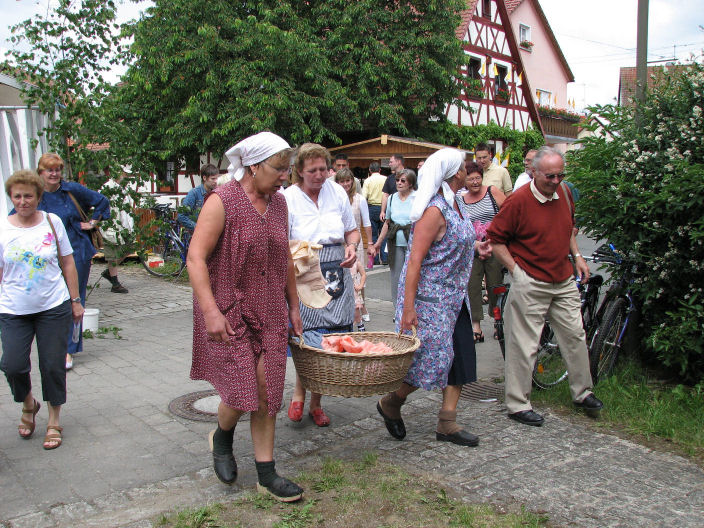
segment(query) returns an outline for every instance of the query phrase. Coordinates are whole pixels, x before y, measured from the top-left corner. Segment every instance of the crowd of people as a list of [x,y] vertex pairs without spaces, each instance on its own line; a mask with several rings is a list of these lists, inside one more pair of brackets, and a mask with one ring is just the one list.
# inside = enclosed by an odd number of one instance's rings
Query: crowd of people
[[[192,233],[187,263],[194,295],[192,379],[209,381],[220,395],[216,428],[209,436],[215,474],[224,483],[233,484],[239,472],[232,448],[235,428],[242,415],[248,412],[259,490],[285,502],[300,499],[303,488],[276,473],[274,455],[275,417],[282,407],[288,337],[365,331],[364,323],[371,319],[364,302],[365,273],[375,265],[389,265],[389,282],[397,332],[415,328],[421,344],[400,387],[380,398],[376,407],[390,435],[401,441],[407,434],[401,410],[408,396],[418,388],[443,391],[435,434],[437,440],[475,447],[480,439],[455,421],[462,386],[476,380],[476,342],[483,342],[484,289],[490,311],[497,301],[491,287],[503,282],[506,269],[513,280],[506,308],[506,403],[509,419],[539,427],[544,420],[530,405],[531,375],[540,334],[546,315],[555,331],[568,368],[571,394],[576,406],[594,414],[603,404],[594,396],[574,274],[585,280],[590,274],[576,242],[573,193],[565,182],[563,154],[548,147],[526,153],[525,171],[512,186],[509,172],[491,162],[491,149],[485,144],[476,145],[473,159],[460,149],[443,148],[417,163],[418,172],[405,167],[405,157],[394,153],[385,168],[375,161],[356,174],[344,154],[332,159],[326,147],[308,142],[294,149],[278,135],[265,131],[241,140],[225,154],[230,164],[226,176],[211,164],[201,168],[202,185],[189,192],[177,221]],[[30,345],[36,335],[43,395],[50,414],[43,448],[52,450],[62,444],[59,412],[66,399],[66,373],[82,346],[80,328],[90,267],[96,248],[90,235],[111,213],[107,197],[62,177],[63,161],[56,154],[44,154],[35,171],[17,171],[4,185],[14,207],[0,231],[0,334],[3,350],[0,362],[16,402],[22,405],[19,436],[31,438],[41,406],[31,390]],[[307,391],[298,376],[287,410],[289,420],[302,421]],[[318,428],[330,425],[320,394],[311,393],[307,413]],[[292,252],[302,248],[313,264],[313,281],[299,277]],[[120,260],[116,254],[104,273],[117,293],[123,293],[114,269]]]

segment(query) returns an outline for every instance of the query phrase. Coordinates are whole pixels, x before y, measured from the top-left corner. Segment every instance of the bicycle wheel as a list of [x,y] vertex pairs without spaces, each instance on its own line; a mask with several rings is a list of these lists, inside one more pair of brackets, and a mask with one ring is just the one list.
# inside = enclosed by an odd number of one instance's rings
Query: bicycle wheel
[[546,321],[542,331],[537,354],[536,362],[533,370],[532,379],[534,386],[540,389],[547,389],[551,388],[565,380],[568,375],[567,369],[561,354],[554,331],[550,326],[548,321]]
[[628,306],[626,299],[618,297],[608,303],[602,321],[595,334],[593,345],[590,351],[590,367],[594,386],[599,380],[607,377],[611,374],[615,364],[621,344],[619,340],[627,316]]
[[582,307],[582,312],[583,326],[586,336],[586,342],[588,347],[590,346],[597,328],[597,319],[596,317],[599,291],[592,288],[587,291],[585,301]]
[[495,322],[494,327],[502,355],[502,357],[505,361],[505,342],[504,321],[505,311],[504,313],[508,292],[504,290],[500,295],[497,301],[497,306],[493,309],[499,312],[494,314]]
[[144,257],[140,256],[140,260],[144,268],[151,274],[160,277],[174,277],[179,275],[185,266],[185,260],[182,258],[180,246],[171,237],[166,237],[160,245],[154,247],[150,257],[146,255]]

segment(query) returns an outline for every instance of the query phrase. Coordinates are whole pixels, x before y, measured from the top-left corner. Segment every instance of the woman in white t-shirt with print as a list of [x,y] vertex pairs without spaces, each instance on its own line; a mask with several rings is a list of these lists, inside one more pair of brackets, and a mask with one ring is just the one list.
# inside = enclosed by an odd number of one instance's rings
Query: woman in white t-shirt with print
[[72,247],[60,218],[56,215],[36,210],[43,192],[44,181],[33,171],[21,170],[14,173],[5,183],[5,189],[13,204],[16,213],[5,219],[0,227],[0,337],[2,341],[2,355],[0,368],[5,374],[15,401],[23,404],[21,422],[18,428],[19,435],[27,440],[34,433],[37,414],[41,406],[32,393],[30,356],[31,344],[36,335],[42,385],[43,399],[48,402],[49,414],[47,429],[43,444],[44,449],[55,449],[62,444],[62,429],[59,425],[60,410],[66,399],[66,373],[64,361],[68,338],[67,329],[72,321],[80,323],[84,310],[80,301],[78,280]]

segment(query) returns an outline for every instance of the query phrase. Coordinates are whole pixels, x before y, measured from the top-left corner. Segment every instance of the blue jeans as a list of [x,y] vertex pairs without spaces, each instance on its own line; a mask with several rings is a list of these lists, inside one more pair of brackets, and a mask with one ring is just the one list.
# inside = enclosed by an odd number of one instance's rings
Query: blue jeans
[[[383,227],[383,223],[380,219],[381,207],[380,205],[372,205],[368,205],[370,219],[372,230],[372,235],[373,243],[376,242]],[[387,253],[383,245],[380,249],[380,252],[378,256],[378,260],[385,262],[387,261]]]

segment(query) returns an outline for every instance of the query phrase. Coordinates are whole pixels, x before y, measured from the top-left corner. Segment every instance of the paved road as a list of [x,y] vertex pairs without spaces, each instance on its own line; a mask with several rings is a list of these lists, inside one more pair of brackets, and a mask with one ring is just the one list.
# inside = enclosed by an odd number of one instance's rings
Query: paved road
[[[6,383],[0,385],[0,523],[4,527],[151,527],[150,519],[165,510],[233,498],[255,486],[255,473],[247,423],[243,423],[236,432],[236,455],[240,464],[241,479],[231,488],[220,484],[212,474],[205,436],[212,424],[180,418],[169,412],[169,403],[179,396],[211,388],[206,383],[189,380],[191,337],[191,292],[187,286],[171,284],[150,276],[137,267],[121,271],[121,280],[131,291],[126,295],[111,294],[103,280],[87,302],[101,310],[101,327],[119,327],[122,338],[89,339],[68,378],[69,397],[61,417],[65,432],[64,446],[54,451],[42,451],[41,444],[47,414],[43,408],[38,416],[38,429],[31,441],[18,438],[19,406],[13,403]],[[457,419],[482,437],[480,446],[472,450],[434,441],[435,420],[440,394],[417,391],[404,409],[409,435],[402,443],[390,438],[374,408],[375,398],[354,399],[326,398],[324,402],[333,424],[325,430],[317,429],[307,417],[299,424],[292,424],[282,412],[277,421],[277,459],[280,470],[290,475],[328,455],[346,456],[370,449],[382,451],[384,459],[430,475],[468,501],[526,505],[528,509],[547,513],[556,526],[702,526],[704,517],[704,471],[683,458],[661,453],[569,423],[543,408],[547,421],[543,428],[527,428],[506,419],[503,404],[462,400]],[[496,343],[488,340],[478,350],[479,377],[490,380],[503,374]],[[371,288],[368,294],[372,330],[391,329],[392,306]],[[289,368],[285,401],[292,391],[292,368]],[[96,281],[103,266],[95,265],[92,277]],[[33,379],[39,387],[36,359],[33,365]],[[377,278],[383,286],[384,271]]]

